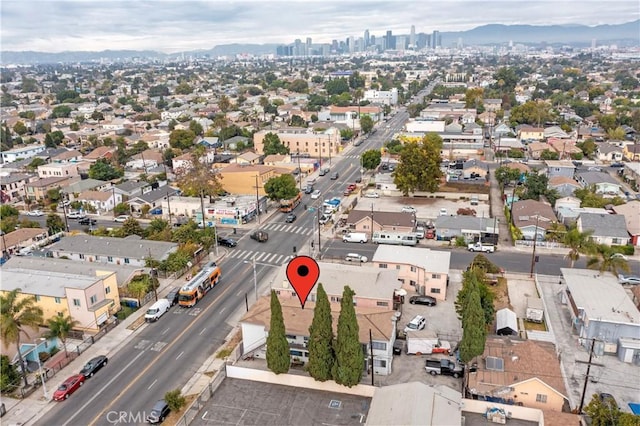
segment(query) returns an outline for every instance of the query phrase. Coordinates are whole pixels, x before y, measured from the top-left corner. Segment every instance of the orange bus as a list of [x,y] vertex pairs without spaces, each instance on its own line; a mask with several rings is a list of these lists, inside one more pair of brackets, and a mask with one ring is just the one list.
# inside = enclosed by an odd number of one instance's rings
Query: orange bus
[[186,284],[180,288],[179,295],[179,306],[192,307],[208,292],[217,284],[221,276],[221,268],[214,262],[210,262],[194,277]]
[[294,197],[290,199],[286,200],[281,200],[280,202],[280,206],[279,210],[286,213],[291,212],[298,206],[301,200],[301,194],[299,191],[298,194]]

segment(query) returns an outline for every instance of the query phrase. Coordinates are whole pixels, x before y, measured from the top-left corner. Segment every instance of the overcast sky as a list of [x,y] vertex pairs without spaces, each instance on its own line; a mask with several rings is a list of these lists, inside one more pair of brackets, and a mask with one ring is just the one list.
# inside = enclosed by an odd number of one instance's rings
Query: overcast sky
[[382,35],[387,29],[397,34],[408,34],[411,26],[415,25],[417,33],[421,32],[466,30],[489,23],[542,25],[551,24],[617,24],[639,19],[640,8],[638,0],[625,1],[593,0],[558,1],[504,0],[500,1],[406,0],[369,1],[363,0],[314,0],[283,1],[275,0],[247,1],[132,0],[126,1],[101,0],[1,0],[0,5],[0,42],[2,51],[28,50],[45,52],[118,50],[123,49],[142,50],[147,49],[169,53],[179,51],[211,48],[216,45],[234,43],[290,43],[297,38],[312,37],[314,43],[329,42],[333,39],[343,40],[350,36],[360,37],[367,28],[372,35]]

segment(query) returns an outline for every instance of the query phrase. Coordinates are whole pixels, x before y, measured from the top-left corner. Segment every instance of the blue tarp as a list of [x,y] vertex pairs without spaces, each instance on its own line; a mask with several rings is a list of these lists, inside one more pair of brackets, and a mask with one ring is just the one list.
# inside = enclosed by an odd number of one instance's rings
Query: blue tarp
[[628,404],[633,414],[638,415],[640,415],[640,403],[630,403]]

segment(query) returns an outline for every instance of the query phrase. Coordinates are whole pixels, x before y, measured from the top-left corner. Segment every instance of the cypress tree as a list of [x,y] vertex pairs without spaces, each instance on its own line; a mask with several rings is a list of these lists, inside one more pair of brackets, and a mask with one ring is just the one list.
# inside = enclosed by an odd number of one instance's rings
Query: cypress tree
[[332,370],[335,360],[335,356],[333,347],[334,341],[330,304],[326,293],[321,283],[319,283],[317,293],[317,299],[312,323],[309,329],[309,362],[307,368],[310,375],[316,380],[323,382],[332,378]]
[[484,312],[480,300],[480,294],[477,285],[472,285],[466,301],[462,315],[463,334],[459,348],[461,361],[465,363],[470,361],[475,357],[481,355],[484,351],[486,339],[486,327],[484,319]]
[[359,338],[359,328],[353,304],[353,295],[355,294],[351,288],[345,285],[341,303],[341,310],[338,321],[337,336],[335,343],[335,362],[332,369],[332,375],[334,380],[339,384],[351,387],[359,383],[364,366],[364,356]]
[[290,359],[289,344],[287,340],[283,318],[282,309],[276,294],[272,289],[270,306],[271,310],[270,328],[267,340],[267,351],[266,355],[268,368],[276,374],[280,374],[288,372],[291,361]]

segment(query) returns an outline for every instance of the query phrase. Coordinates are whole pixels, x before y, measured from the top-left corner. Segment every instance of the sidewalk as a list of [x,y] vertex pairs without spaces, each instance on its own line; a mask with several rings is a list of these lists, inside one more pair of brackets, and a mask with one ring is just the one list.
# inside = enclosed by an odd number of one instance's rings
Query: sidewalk
[[[1,423],[8,426],[33,424],[45,414],[54,404],[51,399],[54,391],[66,378],[78,372],[86,362],[96,356],[101,355],[113,356],[123,346],[129,342],[131,336],[138,332],[139,328],[128,329],[143,317],[147,308],[156,301],[152,300],[147,305],[143,306],[123,321],[115,328],[91,346],[79,356],[46,382],[47,398],[45,399],[42,386],[26,398],[22,400],[4,397],[2,399],[8,412],[2,417]],[[162,297],[172,288],[180,286],[184,281],[183,277],[173,280],[161,280],[161,284],[157,296]],[[227,250],[221,247],[217,258],[211,253],[210,258],[215,261],[219,261],[226,256]]]

